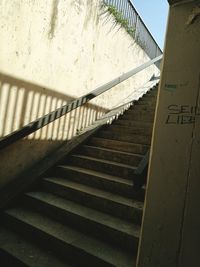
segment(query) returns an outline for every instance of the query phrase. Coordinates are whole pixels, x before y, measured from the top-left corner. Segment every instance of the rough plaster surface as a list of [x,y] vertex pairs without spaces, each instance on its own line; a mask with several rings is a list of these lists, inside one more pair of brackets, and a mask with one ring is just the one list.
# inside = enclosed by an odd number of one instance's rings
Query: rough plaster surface
[[[73,99],[85,94],[125,72],[130,70],[149,60],[148,56],[144,52],[133,40],[124,29],[113,24],[113,18],[102,9],[100,0],[93,1],[71,0],[15,0],[11,1],[4,0],[0,2],[0,119],[0,136],[3,136],[21,127],[31,121],[43,115]],[[154,65],[145,70],[100,96],[85,107],[50,125],[29,138],[36,140],[34,147],[27,146],[27,142],[22,142],[24,153],[29,154],[29,160],[23,157],[16,159],[10,154],[13,169],[18,173],[38,160],[55,145],[45,141],[69,139],[79,130],[90,124],[104,112],[118,104],[120,100],[131,94],[137,88],[146,82],[154,73],[158,74],[158,70]],[[7,170],[11,165],[7,162],[1,172],[1,176],[7,177]],[[0,162],[5,162],[9,157],[2,153]],[[13,177],[15,172],[11,172]]]
[[192,11],[196,8],[196,2],[171,7],[170,11],[161,78],[159,89],[152,141],[146,199],[138,261],[137,267],[153,267],[157,266],[166,267],[196,267],[200,266],[199,250],[200,236],[199,194],[200,182],[200,167],[199,163],[200,147],[200,112],[200,60],[200,20],[198,19],[193,23],[188,25],[187,23]]

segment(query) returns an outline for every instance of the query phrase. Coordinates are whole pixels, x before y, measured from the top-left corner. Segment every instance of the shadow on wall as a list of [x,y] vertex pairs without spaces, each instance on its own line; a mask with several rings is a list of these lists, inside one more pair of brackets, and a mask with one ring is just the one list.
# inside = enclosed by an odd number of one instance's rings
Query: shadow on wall
[[[81,130],[91,124],[105,113],[107,110],[91,104],[85,104],[85,105],[74,110],[25,138],[18,141],[2,150],[0,154],[0,188],[3,187],[11,181],[18,177],[23,171],[31,171],[32,166],[54,150],[63,143],[64,140],[69,140]],[[64,94],[54,91],[32,83],[28,82],[0,73],[0,138],[18,129],[36,119],[50,112],[72,100],[73,98]]]
[[[64,105],[68,102],[74,100],[74,98],[29,82],[24,81],[10,76],[0,73],[0,138],[16,130],[42,116]],[[107,110],[89,103],[85,105],[76,109],[46,126],[34,133],[29,135],[28,139],[53,140],[65,140],[70,139],[82,129],[93,123],[97,119]]]

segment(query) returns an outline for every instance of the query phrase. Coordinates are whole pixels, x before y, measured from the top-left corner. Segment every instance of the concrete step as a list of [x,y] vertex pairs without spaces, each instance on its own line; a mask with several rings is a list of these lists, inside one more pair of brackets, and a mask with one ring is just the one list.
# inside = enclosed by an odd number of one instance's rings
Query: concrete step
[[158,92],[158,87],[157,87],[153,89],[152,89],[147,92],[145,96],[148,95],[153,96],[157,96]]
[[147,151],[149,148],[149,146],[145,145],[132,143],[128,142],[124,142],[115,140],[108,139],[95,137],[93,137],[88,141],[88,145],[90,145],[102,147],[110,149],[112,149],[125,152],[144,155]]
[[142,97],[143,99],[154,100],[157,98],[157,93],[148,93],[146,94]]
[[112,125],[106,126],[108,127],[104,129],[109,129],[110,132],[116,132],[123,133],[125,132],[129,134],[139,134],[144,135],[151,136],[152,132],[152,129],[148,127],[144,128],[140,127],[141,128],[134,126],[136,127],[132,126],[128,126],[121,124],[123,125],[118,124],[120,125],[114,124],[110,124]]
[[18,267],[28,267],[28,265],[27,265],[21,261],[13,255],[11,254],[7,251],[2,248],[0,248],[0,258],[1,266]]
[[58,177],[62,177],[67,179],[71,181],[77,182],[81,184],[86,185],[110,192],[116,194],[122,195],[123,196],[132,198],[139,201],[144,201],[145,191],[142,187],[140,190],[136,190],[133,186],[133,181],[115,176],[106,174],[101,172],[98,172],[93,170],[82,168],[75,166],[66,165],[64,166],[58,166],[53,170],[51,172],[51,176]]
[[154,117],[155,113],[154,111],[139,110],[135,110],[134,107],[133,105],[133,107],[126,111],[124,114],[134,114],[132,115],[136,114],[138,116],[145,116],[146,115]]
[[152,112],[150,113],[146,112],[144,113],[136,111],[130,110],[132,111],[126,111],[128,112],[124,114],[121,118],[128,120],[140,121],[145,122],[149,122],[153,123],[154,119],[154,113]]
[[157,106],[142,105],[138,105],[136,104],[137,102],[130,108],[130,110],[134,110],[137,111],[135,110],[141,111],[154,112],[155,111],[155,107]]
[[69,158],[66,163],[71,165],[89,169],[101,172],[120,177],[133,180],[134,178],[134,173],[136,169],[136,165],[135,167],[127,164],[117,163],[111,160],[98,159],[98,158],[91,157],[78,154],[74,154],[69,157]]
[[38,211],[42,214],[46,215],[63,223],[64,224],[74,228],[81,232],[97,238],[101,240],[109,243],[115,247],[119,247],[133,251],[137,248],[139,239],[140,227],[131,223],[109,215],[84,206],[68,200],[62,198],[55,195],[44,192],[30,192],[25,194],[24,203],[29,207],[31,206],[33,209]]
[[154,89],[152,89],[147,92],[143,97],[149,96],[152,97],[157,97],[158,92],[158,88]]
[[[134,192],[133,191],[133,181],[122,178],[104,173],[85,168],[86,167],[81,167],[69,165],[64,165],[66,166],[60,165],[62,166],[58,166],[51,172],[51,176],[60,177],[66,178],[67,179],[71,181],[78,182],[82,184],[87,185],[104,190],[110,192],[122,195],[123,196],[128,196],[133,197]],[[141,191],[140,200],[141,200],[143,195]]]
[[5,211],[5,216],[7,223],[17,231],[22,234],[34,240],[40,244],[47,248],[51,247],[57,255],[62,255],[60,256],[65,257],[78,266],[84,267],[89,265],[92,266],[104,267],[123,266],[121,267],[133,266],[130,264],[134,264],[134,256],[126,252],[119,249],[113,247],[106,243],[91,237],[80,232],[59,222],[37,212],[28,209],[22,208],[17,208]]
[[145,92],[147,93],[142,96],[144,97],[152,97],[156,98],[157,97],[158,91],[157,89],[152,89],[154,90],[151,90],[147,92]]
[[80,154],[101,159],[109,160],[113,160],[112,161],[133,166],[137,166],[138,165],[142,158],[142,156],[138,154],[129,153],[127,152],[123,152],[112,149],[110,149],[99,147],[87,145],[84,145],[79,148],[79,154]]
[[154,106],[155,108],[156,103],[156,99],[150,100],[145,99],[141,99],[133,104],[138,105],[143,105],[153,107]]
[[97,133],[96,136],[99,137],[107,139],[122,141],[128,142],[131,143],[135,143],[147,145],[150,145],[151,141],[151,136],[143,135],[145,136],[141,135],[133,134],[129,134],[125,132],[124,133],[120,132],[112,132],[108,130],[102,130]]
[[123,117],[120,118],[114,122],[114,124],[119,125],[134,127],[142,128],[147,129],[148,129],[152,130],[153,126],[153,123],[151,122],[145,122],[141,121],[129,120],[123,119]]
[[43,179],[43,184],[44,190],[57,195],[65,198],[69,200],[74,201],[83,205],[97,210],[125,220],[131,220],[132,223],[139,224],[141,223],[143,204],[142,202],[133,200],[129,198],[120,196],[112,193],[88,186],[73,182],[64,178],[50,177]]
[[147,94],[143,95],[141,98],[140,97],[138,101],[144,100],[147,101],[152,102],[156,102],[156,96],[151,94]]
[[[40,243],[36,244],[25,238],[20,234],[18,234],[14,231],[9,230],[1,225],[0,230],[0,245],[1,249],[0,254],[0,262],[2,267],[55,267],[71,267],[65,259],[65,262],[53,255],[52,251],[45,249],[40,246]],[[7,221],[6,224],[7,226]]]

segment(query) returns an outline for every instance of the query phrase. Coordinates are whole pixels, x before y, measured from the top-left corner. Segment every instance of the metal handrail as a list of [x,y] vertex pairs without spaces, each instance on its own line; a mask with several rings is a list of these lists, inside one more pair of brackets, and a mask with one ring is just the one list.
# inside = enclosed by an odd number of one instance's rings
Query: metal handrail
[[128,26],[130,27],[130,30],[133,26],[135,29],[134,34],[132,35],[135,40],[139,40],[139,44],[140,42],[142,46],[142,48],[151,59],[162,54],[162,50],[161,49],[142,19],[134,6],[133,2],[130,0],[104,0],[104,4],[111,5],[117,8],[118,11],[122,13],[124,20],[125,18],[128,22]]
[[6,147],[20,139],[21,139],[38,130],[50,123],[61,117],[65,115],[71,111],[83,105],[92,99],[107,91],[108,90],[139,72],[162,59],[162,55],[159,56],[124,74],[123,74],[109,82],[99,87],[88,94],[85,95],[81,97],[70,102],[70,103],[63,106],[45,115],[30,123],[26,125],[20,129],[13,132],[5,136],[0,139],[0,149],[2,149]]
[[161,49],[153,36],[147,27],[143,20],[134,6],[131,0],[128,0],[128,1],[131,5],[134,11],[140,19],[140,20],[148,33],[151,37],[153,41],[154,41],[157,46],[157,48],[158,48],[160,53],[163,53]]

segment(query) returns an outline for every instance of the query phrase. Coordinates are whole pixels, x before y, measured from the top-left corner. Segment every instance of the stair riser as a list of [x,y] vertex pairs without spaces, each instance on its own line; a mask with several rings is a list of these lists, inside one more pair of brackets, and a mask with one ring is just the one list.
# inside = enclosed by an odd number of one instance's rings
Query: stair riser
[[18,259],[8,252],[2,249],[0,249],[0,258],[1,266],[4,267],[28,267],[28,265],[27,265],[20,260]]
[[130,109],[132,110],[139,111],[154,112],[155,112],[155,106],[144,105],[140,105],[134,104],[134,106]]
[[153,95],[145,95],[139,99],[136,103],[139,102],[144,101],[150,103],[156,103],[156,97]]
[[127,164],[127,163],[133,166],[137,166],[141,160],[141,157],[136,155],[132,155],[122,154],[119,152],[109,151],[103,150],[93,147],[86,146],[82,146],[79,151],[81,152],[78,154],[83,154],[91,157],[95,157],[100,159],[111,160],[118,163]]
[[157,98],[154,96],[145,96],[140,100],[143,101],[144,101],[154,105],[156,105]]
[[116,132],[121,134],[122,133],[126,132],[128,134],[140,134],[144,136],[146,135],[147,136],[151,136],[152,130],[153,129],[150,129],[146,127],[147,128],[132,127],[124,125],[121,125],[113,124],[108,127],[110,128],[106,128],[104,129],[109,129],[110,132]]
[[82,167],[105,173],[116,176],[122,177],[126,179],[130,179],[132,180],[134,176],[134,170],[126,167],[122,167],[117,165],[114,165],[109,163],[101,162],[93,160],[78,157],[74,157],[73,154],[68,161],[67,163],[68,163],[71,165]]
[[85,206],[96,209],[105,213],[113,215],[120,218],[130,220],[134,223],[139,224],[141,223],[142,213],[142,211],[126,205],[115,202],[109,199],[101,198],[97,196],[86,193],[72,188],[49,182],[50,181],[44,181],[43,183],[44,189],[51,193],[53,193],[57,195],[76,202],[82,204],[80,203],[84,203]]
[[134,120],[144,122],[149,122],[153,123],[154,119],[154,116],[153,116],[146,114],[147,115],[142,115],[134,114],[134,111],[132,115],[130,112],[126,114],[121,117],[122,119],[127,120]]
[[[134,260],[139,241],[139,227],[133,226],[131,231],[130,226],[125,220],[137,225],[141,225],[143,203],[135,200],[144,201],[145,189],[142,185],[146,177],[146,168],[142,175],[136,176],[134,167],[138,166],[144,154],[149,150],[155,113],[157,90],[151,90],[132,106],[115,120],[112,125],[104,126],[86,141],[87,145],[81,144],[75,152],[62,161],[63,166],[55,166],[48,173],[56,176],[41,179],[32,190],[39,188],[39,192],[26,193],[14,204],[19,208],[3,211],[0,217],[2,227],[5,226],[3,238],[9,238],[9,243],[3,241],[5,250],[22,260],[24,255],[29,261],[24,261],[28,265],[19,264],[19,267],[26,266],[43,266],[43,261],[46,265],[58,266],[46,255],[52,254],[52,259],[59,259],[61,266],[68,264],[81,267],[92,266],[98,267],[135,266]],[[0,248],[0,264],[11,267],[17,267],[20,262],[12,263],[6,262]],[[119,222],[97,211],[106,213],[124,220]],[[45,252],[45,257],[41,259],[41,251]],[[140,155],[129,155],[121,152],[127,152]],[[136,237],[128,233],[135,231]],[[5,229],[10,230],[7,234]],[[91,207],[93,210],[86,209]],[[89,147],[93,145],[98,147]],[[18,205],[22,206],[21,210]]]
[[131,144],[129,143],[112,140],[106,140],[102,138],[92,138],[89,142],[90,145],[98,146],[111,149],[118,150],[123,152],[127,152],[136,154],[140,154],[144,155],[147,151],[149,148],[149,146],[137,144]]
[[112,245],[116,245],[122,248],[129,249],[136,249],[138,245],[138,238],[135,237],[123,232],[117,231],[117,230],[107,226],[83,217],[77,214],[67,211],[60,209],[57,207],[36,199],[29,197],[27,197],[24,199],[27,206],[30,207],[30,206],[35,210],[41,212],[49,217],[66,224],[86,234],[93,236],[109,243]]
[[67,261],[73,262],[78,265],[82,267],[88,266],[87,265],[89,261],[93,266],[103,267],[102,266],[110,267],[114,267],[113,265],[106,262],[92,255],[91,255],[85,251],[73,246],[73,244],[68,244],[61,240],[55,237],[50,235],[42,230],[38,229],[33,226],[22,221],[12,216],[8,215],[6,215],[4,221],[5,219],[5,224],[10,227],[15,231],[22,234],[23,236],[28,237],[34,241],[38,242],[47,249],[50,249],[60,256],[66,258]]
[[122,141],[133,143],[143,144],[146,145],[150,145],[151,141],[151,137],[150,136],[134,135],[135,134],[129,135],[125,133],[117,133],[111,132],[108,130],[106,131],[101,131],[96,135],[99,137],[101,137],[107,139]]
[[143,96],[143,99],[156,99],[156,94],[151,93],[147,93],[147,94]]
[[153,97],[157,97],[158,91],[159,90],[153,90],[149,91],[144,97],[146,96],[149,97],[147,96]]
[[116,194],[118,194],[122,196],[133,198],[136,200],[140,201],[144,201],[145,194],[145,190],[141,189],[136,191],[134,190],[133,185],[129,185],[120,183],[119,182],[101,178],[101,177],[88,174],[74,170],[70,169],[67,169],[61,166],[62,167],[58,167],[51,171],[51,175],[55,176],[56,177],[62,177],[74,182],[78,182],[78,183],[86,185],[103,190]]
[[151,101],[140,99],[142,100],[140,100],[134,104],[137,105],[145,105],[151,107],[155,107],[156,103],[156,101],[155,100]]
[[59,177],[63,177],[71,181],[77,182],[86,185],[100,189],[113,193],[116,193],[123,196],[132,196],[132,186],[116,182],[116,181],[109,180],[101,178],[102,177],[95,176],[77,171],[63,168],[61,167],[57,167],[53,173],[54,176]]
[[152,130],[153,126],[153,123],[147,122],[138,121],[128,120],[127,120],[120,119],[116,120],[114,124],[116,125],[120,125],[133,127],[137,127],[145,129]]
[[156,85],[155,87],[148,91],[146,95],[148,95],[157,96],[158,92],[158,88]]
[[154,117],[155,113],[154,111],[137,110],[135,110],[135,106],[134,106],[128,110],[124,113],[126,115],[127,114],[131,115],[129,114],[134,115],[141,116]]

